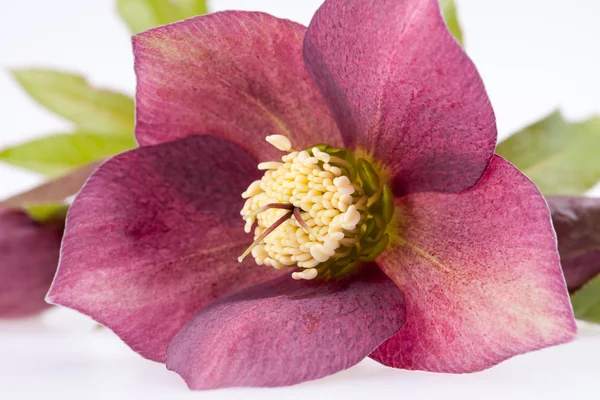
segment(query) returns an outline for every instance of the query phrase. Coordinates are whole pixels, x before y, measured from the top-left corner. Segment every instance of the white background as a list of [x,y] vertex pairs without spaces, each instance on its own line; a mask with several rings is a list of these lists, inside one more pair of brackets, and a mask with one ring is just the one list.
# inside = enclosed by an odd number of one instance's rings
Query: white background
[[[267,399],[296,398],[362,398],[366,397],[431,399],[500,398],[597,398],[600,394],[600,329],[583,325],[580,339],[574,343],[518,357],[482,373],[456,376],[392,370],[368,361],[335,376],[283,389],[239,389],[197,393],[189,393],[181,380],[162,366],[142,359],[129,350],[108,332],[95,331],[88,320],[59,309],[34,320],[0,323],[0,399],[91,399],[110,398],[123,399],[236,398],[243,397]],[[568,118],[578,119],[600,112],[600,3],[595,0],[505,0],[501,1],[457,0],[468,52],[478,66],[495,109],[501,138],[560,107]],[[113,0],[0,0],[0,147],[68,129],[68,124],[34,104],[16,85],[5,70],[10,67],[36,66],[61,68],[83,73],[96,85],[121,90],[131,94],[135,85],[128,32],[115,13]],[[234,9],[260,10],[307,24],[321,0],[214,0],[211,10]],[[35,185],[39,178],[6,166],[0,166],[0,199]]]

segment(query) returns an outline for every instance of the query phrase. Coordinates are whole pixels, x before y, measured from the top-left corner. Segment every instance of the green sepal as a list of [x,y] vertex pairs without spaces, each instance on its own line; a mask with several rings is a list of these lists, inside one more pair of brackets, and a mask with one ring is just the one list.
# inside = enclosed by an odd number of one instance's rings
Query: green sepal
[[364,159],[360,158],[357,163],[357,170],[359,175],[362,182],[362,186],[365,192],[369,197],[377,193],[380,189],[380,180],[378,174],[370,163]]
[[355,182],[357,178],[357,161],[355,156],[353,152],[349,151],[346,151],[345,159],[352,167],[348,172],[348,176],[351,181]]
[[366,243],[373,243],[380,240],[386,230],[386,223],[382,215],[378,214],[374,214],[370,216],[374,222],[375,226],[373,230],[369,236],[364,235],[361,239],[361,243],[363,243],[363,239]]
[[571,300],[574,312],[575,318],[586,321],[596,323],[600,323],[600,275],[599,274],[571,296]]
[[23,206],[24,211],[34,220],[42,223],[50,221],[56,219],[64,219],[66,216],[69,206],[69,205],[62,203],[40,203],[38,204],[27,204]]
[[381,197],[382,203],[382,208],[381,213],[384,220],[386,224],[390,222],[392,218],[395,209],[394,200],[394,196],[390,186],[385,184],[382,189],[382,193]]
[[368,254],[362,255],[362,251],[359,260],[366,262],[374,261],[385,249],[389,242],[389,235],[385,234],[374,246],[370,247]]
[[356,247],[352,247],[348,255],[339,259],[335,260],[335,262],[331,261],[328,261],[317,268],[328,273],[330,277],[334,278],[342,276],[348,271],[354,268],[356,261],[358,257],[358,251]]
[[373,218],[369,218],[365,223],[363,226],[364,226],[364,231],[360,234],[363,236],[367,237],[371,235],[376,226],[375,220]]
[[380,215],[385,223],[386,224],[390,222],[393,215],[394,209],[394,197],[390,187],[385,183],[381,189],[381,193],[378,198],[369,208],[369,213],[376,215]]
[[[356,169],[357,167],[357,160],[353,152],[346,150],[346,154],[345,159],[347,161]],[[356,173],[355,176],[352,180],[354,181],[356,176]]]

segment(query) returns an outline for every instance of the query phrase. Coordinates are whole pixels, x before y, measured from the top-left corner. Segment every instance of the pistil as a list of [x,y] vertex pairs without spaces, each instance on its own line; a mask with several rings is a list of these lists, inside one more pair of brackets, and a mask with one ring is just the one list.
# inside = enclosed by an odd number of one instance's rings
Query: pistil
[[244,252],[239,258],[238,256],[238,262],[242,262],[247,255],[261,242],[272,232],[278,227],[286,221],[292,214],[292,212],[289,212],[280,218],[260,235]]
[[293,214],[297,221],[307,234],[312,235],[314,235],[311,229],[303,219],[300,213],[300,209],[298,208],[294,208],[293,213]]

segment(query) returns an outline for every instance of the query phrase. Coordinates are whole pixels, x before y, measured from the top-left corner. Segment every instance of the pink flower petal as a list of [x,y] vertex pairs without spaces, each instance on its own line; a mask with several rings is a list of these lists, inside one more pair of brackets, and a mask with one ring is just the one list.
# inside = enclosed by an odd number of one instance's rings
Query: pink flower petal
[[558,239],[558,246],[561,262],[569,291],[573,292],[600,273],[600,198],[593,198],[569,196],[549,196],[547,198]]
[[396,200],[400,237],[397,246],[381,256],[378,263],[402,290],[406,298],[407,322],[403,329],[376,350],[371,357],[384,364],[400,368],[457,373],[478,371],[492,366],[514,355],[569,341],[576,335],[576,328],[556,249],[556,241],[545,201],[533,183],[502,158],[495,156],[481,182],[470,190],[457,194],[428,193],[414,194]]
[[341,137],[326,105],[305,69],[301,48],[306,28],[291,21],[279,19],[263,13],[227,11],[194,18],[148,31],[134,37],[135,68],[138,80],[136,100],[136,136],[140,144],[145,145],[165,142],[195,134],[209,134],[224,137],[238,144],[261,161],[280,158],[282,154],[264,142],[264,136],[277,133],[288,136],[297,149],[326,141],[333,145],[341,145]]
[[145,357],[164,362],[168,343],[178,330],[201,308],[215,299],[246,287],[278,276],[272,268],[256,265],[251,258],[241,264],[236,260],[253,239],[243,231],[243,221],[239,214],[243,201],[240,195],[252,180],[259,177],[255,160],[236,145],[224,139],[210,136],[195,136],[165,144],[136,149],[119,155],[103,164],[92,176],[77,197],[69,212],[59,269],[48,300],[85,313],[116,332],[128,345]]
[[67,198],[76,194],[81,188],[91,174],[98,166],[101,162],[95,161],[71,171],[57,178],[48,181],[27,191],[18,194],[0,202],[0,207],[19,208],[26,204],[61,203]]
[[472,186],[481,178],[492,156],[496,140],[495,117],[480,77],[474,65],[448,31],[441,16],[437,0],[398,0],[380,1],[358,0],[327,0],[316,13],[308,29],[304,44],[304,56],[308,70],[323,94],[335,116],[345,141],[349,146],[361,146],[373,151],[375,157],[388,165],[393,175],[393,190],[397,194],[427,191],[457,192]]
[[168,350],[167,367],[179,373],[192,389],[210,389],[237,386],[283,386],[323,377],[352,366],[364,358],[383,341],[398,331],[404,323],[404,307],[403,296],[396,286],[375,267],[373,273],[342,282],[317,282],[295,281],[287,276],[245,290],[203,309],[175,337]]
[[5,209],[0,209],[0,318],[22,317],[35,314],[44,310],[49,307],[44,298],[50,286],[58,264],[59,251],[64,225],[64,219],[52,220],[43,224],[33,221],[28,215],[21,211]]

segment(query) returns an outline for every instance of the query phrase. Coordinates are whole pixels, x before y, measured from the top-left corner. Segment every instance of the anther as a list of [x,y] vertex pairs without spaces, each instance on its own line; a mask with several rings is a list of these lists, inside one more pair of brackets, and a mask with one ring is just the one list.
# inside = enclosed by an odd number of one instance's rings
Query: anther
[[278,169],[281,165],[284,165],[280,162],[263,162],[258,164],[258,169],[261,170],[274,170]]
[[294,208],[295,207],[291,204],[279,203],[269,203],[244,217],[244,219],[248,219],[256,217],[259,214],[269,209],[280,209],[293,210]]
[[282,135],[270,135],[266,137],[266,141],[278,149],[282,151],[290,151],[291,149],[291,144],[290,140],[286,137]]
[[292,278],[296,280],[303,280],[301,279],[307,280],[311,280],[317,277],[318,273],[317,269],[313,268],[309,268],[304,270],[300,272],[293,272],[292,274]]
[[261,181],[254,181],[248,188],[247,190],[242,193],[242,198],[249,198],[261,192],[261,188],[260,187]]
[[353,230],[356,226],[360,220],[361,217],[355,206],[356,205],[350,205],[348,209],[343,215],[344,215],[342,224],[342,228],[343,228],[347,230]]

